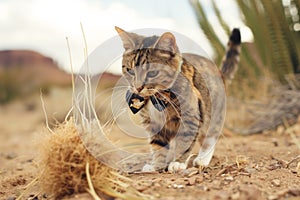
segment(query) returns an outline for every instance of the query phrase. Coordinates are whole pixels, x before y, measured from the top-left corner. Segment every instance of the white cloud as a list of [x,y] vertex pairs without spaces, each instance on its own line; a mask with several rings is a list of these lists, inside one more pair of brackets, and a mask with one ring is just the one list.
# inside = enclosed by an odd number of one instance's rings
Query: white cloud
[[[71,48],[74,67],[79,69],[84,60],[84,44],[79,22],[83,23],[88,45],[89,53],[103,42],[116,35],[114,28],[115,25],[128,30],[143,28],[158,28],[167,29],[181,33],[192,39],[200,45],[211,55],[213,52],[200,29],[192,12],[186,5],[187,1],[179,1],[175,7],[165,8],[165,10],[176,9],[183,13],[176,15],[176,11],[169,15],[159,13],[154,10],[152,15],[145,15],[135,5],[122,2],[114,1],[106,5],[101,3],[101,1],[83,0],[66,0],[62,1],[58,0],[29,0],[25,1],[17,0],[0,0],[0,23],[1,27],[0,36],[0,49],[6,49],[19,48],[36,50],[54,58],[64,67],[69,66],[68,52],[65,37],[69,38]],[[232,13],[226,3],[220,3],[220,8],[225,14],[224,18]],[[214,26],[219,30],[216,20],[212,19]],[[224,41],[228,39],[223,35]],[[161,8],[159,12],[164,12]],[[185,7],[181,7],[184,3]]]
[[111,37],[116,35],[114,28],[115,24],[130,30],[145,27],[168,28],[173,30],[174,24],[174,20],[167,18],[153,17],[155,18],[145,18],[138,13],[133,9],[121,3],[116,2],[110,4],[107,8],[93,1],[75,1],[69,0],[61,1],[57,0],[47,1],[31,0],[25,1],[12,0],[8,1],[0,1],[0,22],[1,26],[0,39],[1,49],[10,48],[27,48],[39,51],[58,60],[61,65],[66,66],[69,62],[65,37],[68,36],[70,42],[74,64],[78,68],[82,63],[84,59],[84,44],[79,22],[83,23],[88,45],[89,52],[100,44]]

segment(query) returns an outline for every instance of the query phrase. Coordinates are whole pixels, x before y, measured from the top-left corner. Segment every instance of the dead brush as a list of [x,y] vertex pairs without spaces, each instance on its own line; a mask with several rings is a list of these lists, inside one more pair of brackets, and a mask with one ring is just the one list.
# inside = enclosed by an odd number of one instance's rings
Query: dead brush
[[139,192],[131,186],[131,180],[125,176],[121,175],[115,170],[105,165],[92,156],[85,147],[80,138],[76,127],[72,119],[58,125],[52,132],[45,131],[43,135],[43,139],[39,141],[39,158],[37,163],[39,171],[37,178],[32,181],[26,188],[26,190],[17,198],[20,199],[32,190],[36,191],[36,197],[44,194],[51,199],[60,199],[66,196],[80,193],[89,192],[94,199],[98,199],[112,197],[123,199],[147,199],[147,197]]
[[[111,197],[118,197],[124,199],[138,199],[142,198],[141,195],[130,186],[130,179],[120,175],[114,170],[100,162],[90,154],[83,144],[79,136],[76,128],[72,120],[69,120],[64,123],[59,125],[54,129],[54,134],[47,135],[42,143],[40,153],[40,157],[39,166],[42,171],[40,176],[38,182],[43,192],[52,196],[56,199],[68,195],[85,192],[89,189],[89,191],[94,191],[100,196],[107,195]],[[89,186],[88,179],[90,179],[92,185]],[[86,168],[88,164],[90,166]]]

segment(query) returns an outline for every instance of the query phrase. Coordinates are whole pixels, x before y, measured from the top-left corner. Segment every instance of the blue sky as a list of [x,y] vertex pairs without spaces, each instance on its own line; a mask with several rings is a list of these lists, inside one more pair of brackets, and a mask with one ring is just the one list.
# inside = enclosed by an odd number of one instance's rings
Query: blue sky
[[[69,38],[73,59],[74,67],[79,69],[84,59],[83,51],[84,47],[80,26],[80,22],[83,23],[88,45],[89,53],[103,42],[116,35],[114,27],[116,25],[126,30],[130,30],[144,28],[159,28],[166,29],[178,32],[190,38],[199,44],[209,55],[213,54],[212,50],[200,29],[188,0],[151,0],[147,1],[137,0],[25,0],[0,0],[0,49],[28,49],[38,51],[57,60],[62,67],[67,68],[69,62],[65,37]],[[233,0],[216,0],[225,20],[228,21],[231,27],[244,27]],[[227,40],[226,35],[222,32],[221,28],[213,14],[211,7],[211,1],[207,0],[201,0],[210,19],[216,30],[220,35],[223,43],[225,44]],[[242,36],[247,40],[250,36],[246,29],[242,29]]]

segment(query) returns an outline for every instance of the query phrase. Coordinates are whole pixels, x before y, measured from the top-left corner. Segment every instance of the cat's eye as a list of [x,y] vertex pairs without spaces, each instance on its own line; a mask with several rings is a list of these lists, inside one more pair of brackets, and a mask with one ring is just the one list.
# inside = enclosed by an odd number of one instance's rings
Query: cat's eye
[[128,73],[133,76],[134,74],[135,76],[135,73],[133,69],[131,69],[127,68],[127,73]]
[[155,70],[153,71],[149,71],[147,74],[147,76],[151,78],[156,77],[159,73],[159,71]]

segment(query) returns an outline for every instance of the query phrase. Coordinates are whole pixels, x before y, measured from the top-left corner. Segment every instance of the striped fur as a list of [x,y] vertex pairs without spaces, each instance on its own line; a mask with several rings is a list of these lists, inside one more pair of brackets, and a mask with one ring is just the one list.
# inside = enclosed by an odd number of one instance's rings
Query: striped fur
[[[218,140],[219,132],[206,135],[211,118],[211,99],[209,90],[203,76],[215,76],[221,78],[221,73],[218,71],[214,71],[214,63],[203,57],[191,54],[181,54],[176,44],[175,37],[170,33],[165,33],[161,36],[144,37],[133,33],[129,33],[117,27],[115,27],[122,40],[125,51],[123,55],[122,66],[123,75],[130,84],[130,92],[137,94],[145,99],[146,105],[142,108],[140,113],[147,128],[150,138],[150,143],[152,146],[153,157],[151,165],[154,170],[163,170],[175,162],[184,163],[197,140],[202,144],[202,152],[215,149],[211,142]],[[163,99],[168,102],[165,109],[161,112],[154,108],[149,100],[150,96]],[[194,161],[194,165],[208,165],[213,153],[204,161],[197,157]],[[207,142],[202,143],[204,136],[208,137]],[[230,62],[225,62],[226,68],[229,68]],[[227,70],[223,70],[227,75]]]

